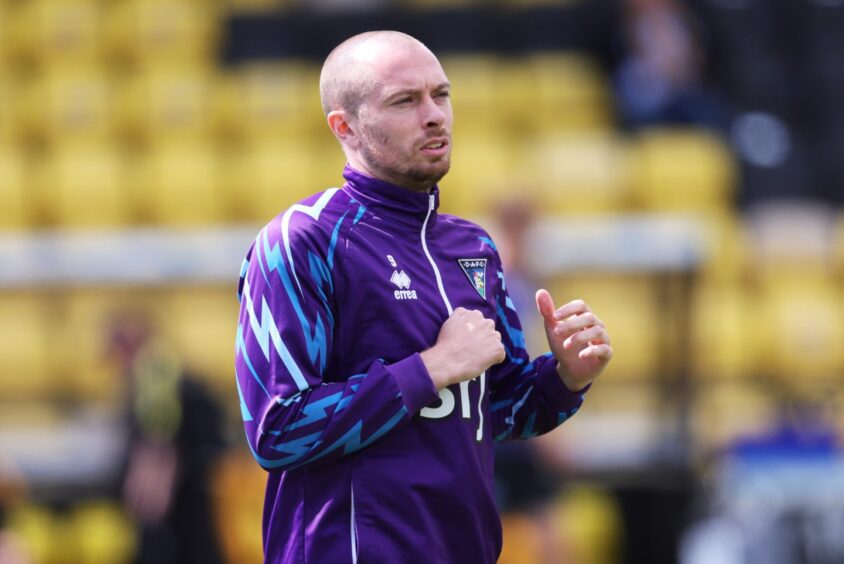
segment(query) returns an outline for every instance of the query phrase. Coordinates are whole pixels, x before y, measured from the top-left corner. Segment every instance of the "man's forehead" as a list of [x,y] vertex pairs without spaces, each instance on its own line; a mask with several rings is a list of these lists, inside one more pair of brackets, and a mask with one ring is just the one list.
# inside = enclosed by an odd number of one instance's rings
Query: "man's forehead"
[[436,69],[444,75],[439,62],[435,56],[421,44],[399,43],[395,45],[384,43],[371,42],[361,46],[360,51],[356,51],[354,57],[365,72],[372,73],[373,78],[379,79],[388,76],[396,76],[410,73],[403,72],[424,67],[432,70]]

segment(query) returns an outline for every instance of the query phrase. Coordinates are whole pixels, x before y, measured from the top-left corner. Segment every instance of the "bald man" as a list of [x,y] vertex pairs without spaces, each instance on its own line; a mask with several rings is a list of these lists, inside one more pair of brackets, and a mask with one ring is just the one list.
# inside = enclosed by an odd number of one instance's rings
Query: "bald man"
[[584,392],[613,355],[604,323],[579,299],[557,309],[545,289],[536,293],[551,352],[531,360],[526,351],[518,316],[508,295],[496,246],[484,230],[471,222],[438,212],[438,182],[449,170],[451,150],[450,84],[436,57],[420,41],[399,32],[369,32],[348,39],[327,56],[319,81],[327,123],[346,154],[345,184],[313,195],[287,209],[261,230],[247,255],[241,271],[235,371],[247,439],[255,458],[268,472],[263,527],[265,562],[345,563],[495,563],[501,549],[501,526],[493,495],[493,442],[527,438],[549,431],[572,416],[582,404]]

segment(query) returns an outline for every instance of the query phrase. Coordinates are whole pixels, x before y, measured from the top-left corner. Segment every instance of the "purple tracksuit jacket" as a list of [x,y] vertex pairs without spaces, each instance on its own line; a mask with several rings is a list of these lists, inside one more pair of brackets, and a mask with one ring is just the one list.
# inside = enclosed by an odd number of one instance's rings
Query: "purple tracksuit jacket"
[[[561,384],[551,353],[529,360],[517,314],[507,292],[496,247],[483,228],[457,217],[437,213],[438,191],[415,193],[345,168],[346,185],[313,195],[285,211],[261,230],[244,260],[239,287],[240,310],[236,341],[236,379],[248,444],[258,462],[269,472],[262,522],[266,563],[495,563],[501,549],[501,525],[493,494],[493,441],[527,438],[549,431],[574,414],[584,399]],[[506,350],[506,360],[470,381],[436,392],[419,354],[434,345],[441,326],[455,308],[463,306],[495,320]]]

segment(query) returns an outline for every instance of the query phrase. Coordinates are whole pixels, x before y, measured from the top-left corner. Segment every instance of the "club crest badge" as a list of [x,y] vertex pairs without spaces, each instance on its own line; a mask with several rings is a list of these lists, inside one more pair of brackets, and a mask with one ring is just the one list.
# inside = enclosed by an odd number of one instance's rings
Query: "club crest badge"
[[485,284],[485,277],[487,258],[478,258],[476,259],[458,259],[458,262],[472,285],[483,299],[486,299]]

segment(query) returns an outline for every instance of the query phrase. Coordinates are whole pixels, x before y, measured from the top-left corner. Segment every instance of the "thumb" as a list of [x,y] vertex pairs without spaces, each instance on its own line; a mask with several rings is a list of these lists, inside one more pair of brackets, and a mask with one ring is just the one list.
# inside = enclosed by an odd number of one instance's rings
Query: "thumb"
[[535,298],[538,311],[547,323],[555,323],[556,321],[554,317],[555,308],[553,300],[549,293],[544,288],[537,291]]

